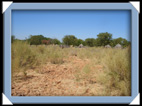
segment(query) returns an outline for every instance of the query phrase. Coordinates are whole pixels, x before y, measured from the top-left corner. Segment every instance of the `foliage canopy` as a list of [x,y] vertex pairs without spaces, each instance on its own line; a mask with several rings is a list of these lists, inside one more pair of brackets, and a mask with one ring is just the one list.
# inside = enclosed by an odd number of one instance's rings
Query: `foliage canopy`
[[[96,39],[94,38],[86,38],[85,40],[79,39],[76,37],[74,36],[76,35],[67,35],[63,37],[62,41],[61,43],[58,39],[54,38],[55,39],[45,37],[42,35],[31,35],[28,39],[22,40],[20,41],[28,41],[30,45],[34,45],[49,44],[55,44],[59,45],[62,44],[67,45],[80,46],[78,45],[82,44],[86,46],[92,47],[97,46],[102,46],[109,45],[113,47],[118,44],[122,45],[124,47],[128,46],[129,44],[130,46],[130,42],[125,39],[120,37],[115,39],[112,39],[112,34],[107,32],[103,33],[100,33],[98,34]],[[15,37],[13,34],[11,37],[11,41],[13,44],[13,41],[18,40],[20,39],[15,39]]]

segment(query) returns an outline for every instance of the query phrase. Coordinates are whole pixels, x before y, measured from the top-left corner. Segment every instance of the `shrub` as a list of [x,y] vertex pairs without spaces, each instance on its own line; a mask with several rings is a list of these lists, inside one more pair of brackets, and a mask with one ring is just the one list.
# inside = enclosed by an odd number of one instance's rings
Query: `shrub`
[[[108,82],[109,83],[106,83],[107,88],[112,89],[117,91],[118,89],[119,91],[117,95],[124,96],[130,96],[131,94],[131,59],[130,55],[131,55],[129,51],[130,48],[129,47],[127,48],[122,50],[118,49],[120,50],[110,50],[106,51],[106,55],[104,59],[104,61],[106,65],[107,66],[106,71],[107,76],[106,79]],[[112,94],[113,96],[113,93]]]
[[64,63],[63,56],[61,52],[60,51],[56,52],[55,51],[50,55],[49,59],[50,57],[50,62],[54,64],[60,64]]
[[44,45],[39,45],[41,46],[37,46],[39,47],[37,48],[39,52],[39,53],[44,54],[45,50],[45,49]]
[[26,70],[34,67],[34,65],[35,67],[37,63],[36,58],[36,56],[32,50],[31,50],[29,46],[26,42],[16,41],[12,44],[12,72],[14,76],[14,73],[17,73],[22,71],[25,76],[27,75]]

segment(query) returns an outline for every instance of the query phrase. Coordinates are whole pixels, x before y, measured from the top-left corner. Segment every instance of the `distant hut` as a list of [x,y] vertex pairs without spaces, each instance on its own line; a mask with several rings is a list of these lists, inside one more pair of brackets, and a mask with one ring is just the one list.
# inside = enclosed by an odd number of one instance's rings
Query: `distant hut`
[[106,45],[105,48],[111,48],[111,46],[110,45]]
[[118,44],[114,47],[117,48],[121,48],[123,47],[119,44]]
[[79,48],[83,48],[84,47],[82,43],[81,45],[80,43]]

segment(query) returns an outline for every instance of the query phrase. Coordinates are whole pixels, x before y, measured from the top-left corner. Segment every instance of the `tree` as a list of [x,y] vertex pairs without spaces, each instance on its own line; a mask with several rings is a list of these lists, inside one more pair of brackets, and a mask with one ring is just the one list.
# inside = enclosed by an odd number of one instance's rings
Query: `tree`
[[96,40],[93,38],[89,38],[85,39],[85,44],[88,46],[92,47],[96,45]]
[[41,41],[45,39],[46,38],[42,35],[36,35],[34,36],[30,36],[29,43],[30,41],[30,45],[39,45],[43,42]]
[[84,41],[81,39],[77,39],[76,42],[75,46],[79,46],[81,44],[85,45],[85,41]]
[[73,35],[66,35],[63,39],[63,43],[67,45],[74,45],[75,47],[77,40],[77,38]]
[[13,43],[15,39],[15,36],[13,34],[11,37],[11,43]]
[[52,44],[61,44],[61,42],[57,39],[53,39],[51,40]]
[[122,45],[124,47],[128,46],[130,43],[130,42],[123,38],[119,37],[120,38],[113,39],[113,46],[114,46],[118,44]]
[[123,39],[123,43],[122,46],[124,47],[128,47],[126,46],[130,45],[130,42],[125,39]]
[[97,40],[97,45],[100,46],[104,46],[108,44],[110,44],[110,43],[112,39],[112,34],[108,33],[108,32],[104,33],[100,33],[96,36],[98,37]]
[[42,44],[45,44],[46,45],[50,44],[50,40],[42,40]]
[[114,41],[115,40],[111,40],[109,44],[112,48],[113,47],[115,46]]
[[53,40],[50,38],[45,37],[42,39],[47,40]]

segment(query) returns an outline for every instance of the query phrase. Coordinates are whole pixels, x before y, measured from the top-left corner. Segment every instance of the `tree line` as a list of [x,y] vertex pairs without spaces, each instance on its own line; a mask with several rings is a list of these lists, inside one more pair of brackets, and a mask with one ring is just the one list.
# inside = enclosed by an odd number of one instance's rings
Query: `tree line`
[[[118,44],[122,45],[124,47],[128,46],[129,44],[130,46],[130,41],[128,41],[125,39],[120,37],[115,39],[112,39],[112,34],[107,32],[103,33],[100,33],[98,34],[96,39],[94,38],[88,38],[84,40],[80,39],[79,40],[76,36],[75,38],[75,35],[67,35],[63,37],[62,42],[61,42],[57,39],[48,38],[43,36],[44,35],[31,35],[28,39],[22,40],[20,41],[26,41],[31,45],[39,45],[43,44],[47,45],[54,44],[61,45],[59,44],[68,45],[79,46],[80,44],[84,44],[82,45],[91,47],[98,46],[104,46],[109,44],[109,45],[113,47]],[[20,39],[15,39],[15,36],[13,35],[12,34],[11,41],[13,44],[13,41],[18,40]]]

